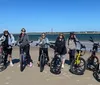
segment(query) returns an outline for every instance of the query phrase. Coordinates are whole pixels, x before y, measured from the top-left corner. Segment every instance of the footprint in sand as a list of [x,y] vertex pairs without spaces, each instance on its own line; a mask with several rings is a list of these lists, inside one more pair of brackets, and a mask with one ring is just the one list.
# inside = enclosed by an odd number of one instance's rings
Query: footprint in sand
[[8,82],[4,83],[7,85],[10,83]]

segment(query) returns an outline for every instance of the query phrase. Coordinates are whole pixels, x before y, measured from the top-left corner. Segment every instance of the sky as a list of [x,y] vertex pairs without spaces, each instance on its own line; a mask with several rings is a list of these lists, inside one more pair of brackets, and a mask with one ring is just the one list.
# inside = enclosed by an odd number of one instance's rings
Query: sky
[[100,0],[0,0],[0,34],[4,29],[8,29],[8,30],[13,33],[17,33],[20,32],[21,28],[25,27],[24,28],[28,31],[26,32],[50,32],[52,28],[54,32],[61,32],[78,31],[100,31]]

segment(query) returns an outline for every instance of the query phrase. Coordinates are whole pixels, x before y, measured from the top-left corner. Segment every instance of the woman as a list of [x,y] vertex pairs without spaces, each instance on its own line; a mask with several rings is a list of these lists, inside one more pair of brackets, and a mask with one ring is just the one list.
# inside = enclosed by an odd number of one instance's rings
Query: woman
[[62,33],[60,34],[59,35],[56,40],[55,45],[56,48],[55,51],[56,52],[61,56],[62,64],[62,68],[64,68],[65,59],[65,55],[67,52],[66,47],[66,43],[64,35]]
[[19,41],[20,47],[20,55],[21,53],[21,49],[24,49],[22,50],[26,53],[26,57],[28,66],[32,67],[32,61],[30,55],[29,51],[30,53],[30,47],[28,35],[27,36],[26,31],[23,27],[21,30],[20,36],[19,34],[19,38],[17,42],[18,43]]
[[10,65],[13,66],[12,59],[12,48],[15,42],[14,36],[7,31],[9,30],[4,30],[2,37],[1,36],[0,40],[2,40],[3,50],[5,54],[4,62],[4,66],[8,65],[7,64],[7,58],[9,57],[8,63],[9,61],[10,63]]
[[40,45],[39,52],[38,65],[39,67],[40,63],[40,58],[42,51],[43,49],[43,51],[46,55],[47,57],[47,61],[48,63],[47,64],[49,65],[49,60],[48,49],[48,45],[45,43],[49,43],[49,42],[48,38],[47,38],[45,33],[42,33],[42,34],[38,41],[39,47]]
[[69,49],[69,54],[70,64],[72,62],[75,57],[75,52],[77,44],[76,43],[78,40],[75,35],[74,32],[71,32],[69,37],[67,41],[68,51]]

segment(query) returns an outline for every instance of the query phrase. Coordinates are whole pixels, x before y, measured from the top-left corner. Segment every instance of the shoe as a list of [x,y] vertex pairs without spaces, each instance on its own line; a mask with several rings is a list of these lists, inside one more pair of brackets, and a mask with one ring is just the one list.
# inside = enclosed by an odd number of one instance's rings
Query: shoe
[[33,65],[30,61],[30,65],[28,66],[32,67]]
[[40,67],[40,62],[38,60],[37,65],[38,63],[38,67]]
[[64,68],[64,64],[62,64],[62,70]]
[[50,63],[48,61],[47,65],[50,67]]
[[13,67],[14,66],[12,62],[10,62],[10,66]]

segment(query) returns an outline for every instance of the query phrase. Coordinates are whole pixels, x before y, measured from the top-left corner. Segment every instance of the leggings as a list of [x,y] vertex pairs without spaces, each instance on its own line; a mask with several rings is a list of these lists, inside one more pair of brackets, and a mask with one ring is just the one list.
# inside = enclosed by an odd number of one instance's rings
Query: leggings
[[5,66],[7,63],[7,61],[8,55],[12,55],[12,48],[8,49],[8,47],[3,47],[3,50],[5,54],[4,63]]
[[69,53],[70,64],[74,59],[75,57],[75,49],[71,50],[70,48]]

